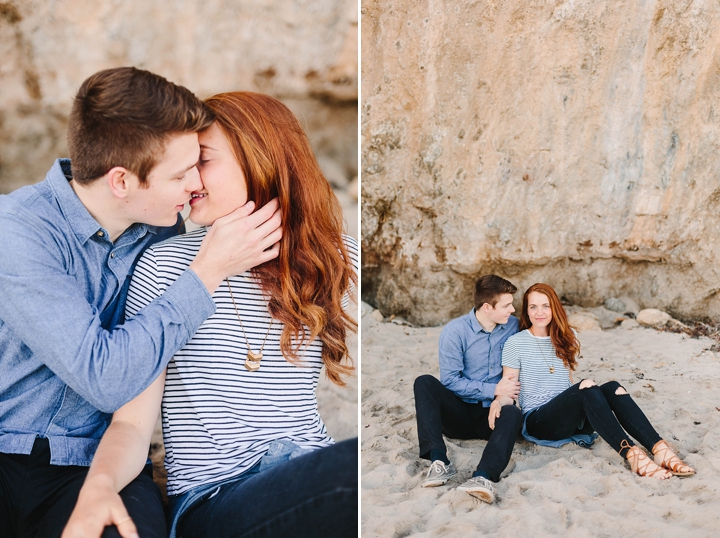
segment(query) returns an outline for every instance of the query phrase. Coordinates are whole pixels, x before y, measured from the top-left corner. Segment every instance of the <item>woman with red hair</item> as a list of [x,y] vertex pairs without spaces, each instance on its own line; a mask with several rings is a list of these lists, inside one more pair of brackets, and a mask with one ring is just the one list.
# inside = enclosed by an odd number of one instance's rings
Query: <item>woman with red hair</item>
[[317,162],[299,122],[286,106],[270,96],[247,92],[217,94],[206,101],[217,121],[199,136],[200,154],[197,166],[204,186],[192,194],[190,219],[202,228],[149,248],[138,263],[128,294],[127,315],[134,315],[159,296],[193,261],[212,223],[250,201],[259,208],[277,197],[284,225],[277,258],[240,275],[223,280],[212,295],[217,310],[168,364],[167,372],[148,389],[116,413],[97,452],[68,528],[66,536],[98,536],[105,525],[115,524],[124,536],[132,536],[133,525],[117,493],[144,463],[161,399],[168,495],[172,513],[170,536],[221,538],[227,536],[357,536],[357,438],[335,444],[318,413],[315,391],[322,366],[331,382],[344,386],[342,377],[353,372],[345,337],[348,330],[355,331],[357,324],[344,309],[357,283],[358,243],[344,234],[341,207]]
[[[554,289],[547,284],[539,283],[528,288],[523,297],[519,332],[508,339],[503,350],[503,377],[515,376],[521,383],[519,403],[524,415],[523,436],[527,439],[546,446],[559,446],[572,441],[588,448],[598,434],[615,450],[628,461],[631,469],[639,475],[664,479],[674,476],[692,476],[696,471],[683,463],[656,431],[633,399],[617,381],[611,381],[598,387],[590,378],[573,385],[572,373],[576,368],[580,344],[574,331],[570,326],[564,309]],[[631,435],[655,456],[653,461],[633,442]],[[491,427],[495,417],[490,417]]]

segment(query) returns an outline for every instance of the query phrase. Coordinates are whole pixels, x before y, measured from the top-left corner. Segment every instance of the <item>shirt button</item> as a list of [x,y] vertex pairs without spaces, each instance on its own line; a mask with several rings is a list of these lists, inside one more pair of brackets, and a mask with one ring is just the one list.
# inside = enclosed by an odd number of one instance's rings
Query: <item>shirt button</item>
[[99,237],[104,237],[104,235],[105,235],[103,231],[98,231],[97,234]]
[[113,258],[115,257],[115,252],[111,252],[110,257]]

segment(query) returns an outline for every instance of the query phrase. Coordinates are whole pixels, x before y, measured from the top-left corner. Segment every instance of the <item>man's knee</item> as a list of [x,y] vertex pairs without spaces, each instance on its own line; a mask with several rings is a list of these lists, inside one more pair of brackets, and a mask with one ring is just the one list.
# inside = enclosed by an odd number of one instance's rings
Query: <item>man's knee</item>
[[433,375],[425,374],[420,376],[415,379],[413,388],[416,395],[420,392],[427,392],[440,383]]
[[514,405],[510,404],[501,407],[499,422],[501,420],[510,424],[515,428],[520,429],[522,425],[523,419],[522,411]]

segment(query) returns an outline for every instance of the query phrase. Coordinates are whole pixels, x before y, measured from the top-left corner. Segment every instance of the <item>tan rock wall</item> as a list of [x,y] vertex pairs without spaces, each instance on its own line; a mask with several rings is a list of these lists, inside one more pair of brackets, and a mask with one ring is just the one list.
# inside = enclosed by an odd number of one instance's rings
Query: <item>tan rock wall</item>
[[362,195],[363,297],[387,314],[395,313],[421,324],[439,324],[471,308],[472,282],[481,274],[492,271],[510,278],[521,290],[536,281],[547,281],[569,300],[582,305],[598,305],[608,296],[630,295],[643,307],[659,307],[681,317],[720,316],[718,253],[720,238],[720,4],[712,1],[479,1],[399,0],[392,3],[365,0],[362,11]]
[[285,101],[304,123],[322,163],[333,171],[332,181],[343,183],[357,175],[358,23],[357,0],[271,0],[260,2],[249,0],[190,0],[178,3],[153,0],[122,2],[107,0],[14,0],[0,4],[0,194],[42,179],[55,157],[66,156],[65,125],[72,98],[82,81],[93,72],[110,67],[132,64],[158,73],[193,90],[200,97],[237,89],[269,93]]

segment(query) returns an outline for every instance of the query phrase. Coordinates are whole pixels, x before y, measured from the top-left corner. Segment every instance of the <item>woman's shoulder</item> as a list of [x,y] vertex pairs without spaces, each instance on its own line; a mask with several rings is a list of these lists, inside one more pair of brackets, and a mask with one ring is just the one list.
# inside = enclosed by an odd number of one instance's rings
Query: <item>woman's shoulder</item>
[[517,345],[522,344],[529,341],[531,337],[528,330],[526,329],[521,331],[520,331],[509,337],[505,345]]
[[203,239],[207,233],[207,228],[201,228],[190,232],[172,237],[156,244],[151,247],[153,254],[157,257],[189,256],[193,258],[198,252]]

